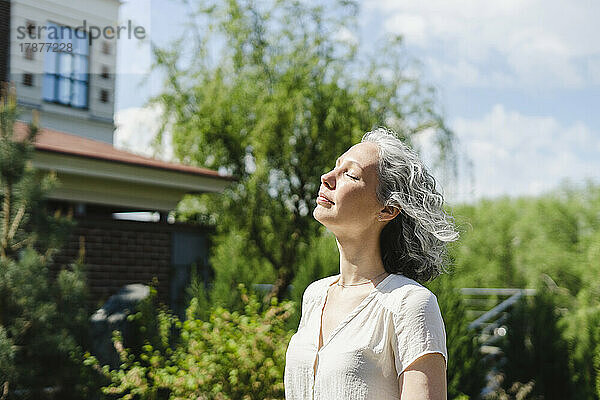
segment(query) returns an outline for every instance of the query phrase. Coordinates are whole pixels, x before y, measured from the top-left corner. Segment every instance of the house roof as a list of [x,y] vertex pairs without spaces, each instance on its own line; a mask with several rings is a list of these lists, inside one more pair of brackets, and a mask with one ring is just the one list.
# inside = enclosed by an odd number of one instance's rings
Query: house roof
[[[138,155],[130,152],[118,149],[111,144],[79,136],[41,127],[35,141],[35,149],[38,151],[58,153],[92,159],[102,160],[111,162],[151,168],[176,172],[181,172],[195,175],[221,179],[231,181],[237,179],[229,175],[223,175],[216,171],[209,169],[163,161],[153,158]],[[29,125],[23,122],[17,121],[14,126],[15,136],[19,140],[25,137]]]

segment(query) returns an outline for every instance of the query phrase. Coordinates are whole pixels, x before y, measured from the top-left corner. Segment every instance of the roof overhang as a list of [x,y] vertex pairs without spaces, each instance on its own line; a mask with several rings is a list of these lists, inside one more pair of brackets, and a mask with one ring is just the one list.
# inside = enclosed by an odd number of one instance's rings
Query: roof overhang
[[[185,194],[192,193],[221,192],[235,179],[230,176],[217,174],[217,171],[167,162],[138,155],[114,148],[109,144],[64,133],[42,129],[36,140],[33,166],[42,172],[55,171],[60,183],[48,196],[53,199],[100,204],[140,210],[162,210],[166,211],[174,209]],[[22,122],[16,131],[24,134],[26,126]]]

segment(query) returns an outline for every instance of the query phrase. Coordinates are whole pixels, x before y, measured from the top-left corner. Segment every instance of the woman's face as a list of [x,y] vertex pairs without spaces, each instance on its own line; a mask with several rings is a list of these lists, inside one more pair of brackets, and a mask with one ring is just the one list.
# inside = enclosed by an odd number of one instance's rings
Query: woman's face
[[[335,168],[329,172],[321,176],[321,185],[316,199],[317,205],[313,212],[313,217],[335,234],[339,233],[348,234],[359,233],[378,224],[377,219],[383,207],[376,198],[376,189],[378,185],[377,167],[378,163],[378,149],[376,144],[369,142],[363,142],[353,146],[338,158]],[[326,201],[322,196],[332,201]]]

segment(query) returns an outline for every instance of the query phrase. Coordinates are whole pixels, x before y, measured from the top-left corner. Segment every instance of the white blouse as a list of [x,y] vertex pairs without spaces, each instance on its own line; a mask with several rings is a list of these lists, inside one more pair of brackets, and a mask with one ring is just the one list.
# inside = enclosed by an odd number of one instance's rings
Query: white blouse
[[426,288],[415,281],[402,275],[392,274],[381,281],[359,305],[325,338],[321,348],[317,352],[320,333],[321,313],[324,307],[328,288],[339,280],[340,275],[330,276],[311,283],[303,293],[301,318],[297,332],[292,337],[287,348],[284,381],[286,400],[304,400],[308,399],[331,400],[351,399],[356,400],[375,400],[400,399],[398,378],[411,363],[426,353],[441,353],[447,362],[446,338],[444,324],[435,295]]

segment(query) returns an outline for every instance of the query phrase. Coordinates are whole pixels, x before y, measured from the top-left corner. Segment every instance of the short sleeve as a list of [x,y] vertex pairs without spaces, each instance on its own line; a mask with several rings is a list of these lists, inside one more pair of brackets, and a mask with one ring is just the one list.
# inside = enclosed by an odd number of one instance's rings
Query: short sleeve
[[301,311],[301,316],[298,328],[299,331],[306,323],[308,310],[308,306],[310,299],[312,296],[312,292],[314,289],[314,282],[313,282],[305,289],[302,296]]
[[442,354],[446,362],[448,358],[447,353],[445,328],[436,296],[426,288],[410,292],[402,303],[400,309],[393,313],[394,323],[394,336],[392,340],[396,370],[399,377],[417,358],[429,353],[438,353]]

